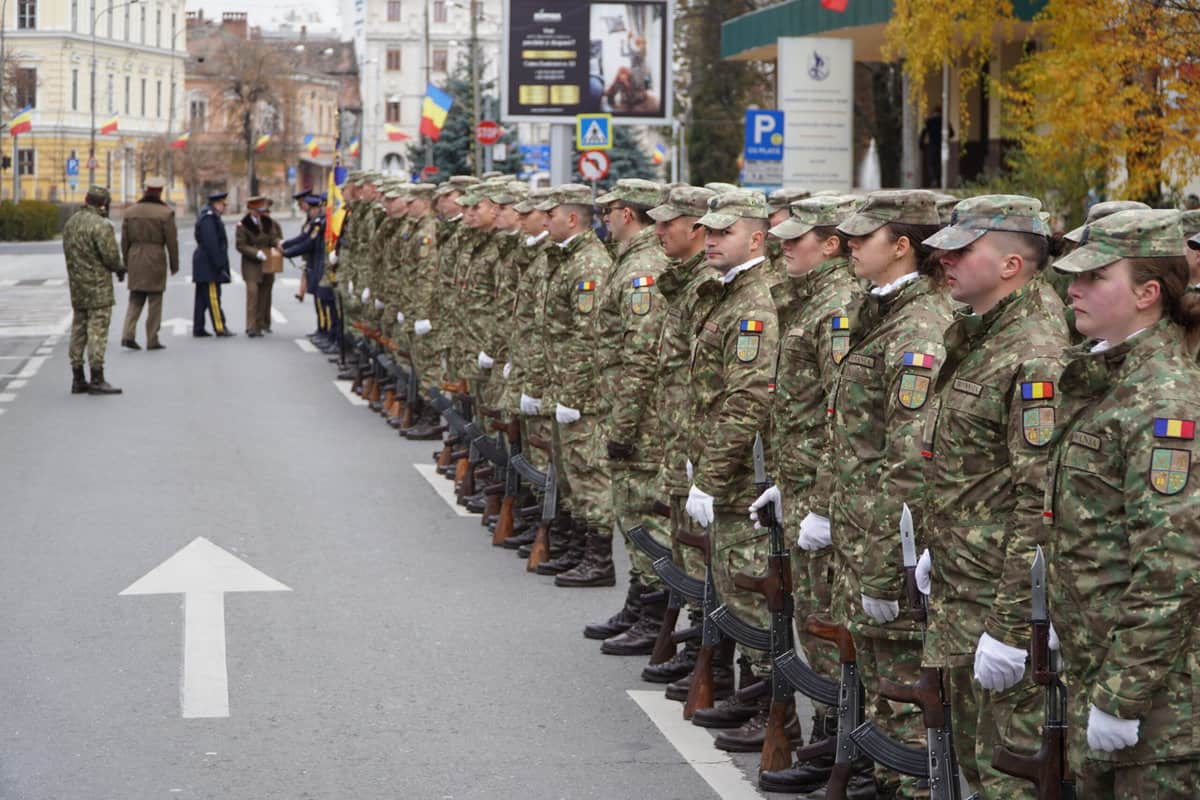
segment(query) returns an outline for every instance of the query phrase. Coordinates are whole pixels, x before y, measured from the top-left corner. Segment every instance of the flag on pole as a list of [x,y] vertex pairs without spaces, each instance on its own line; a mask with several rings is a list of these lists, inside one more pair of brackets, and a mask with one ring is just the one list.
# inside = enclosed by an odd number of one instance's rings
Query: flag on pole
[[437,142],[449,111],[453,104],[453,99],[449,94],[430,83],[427,87],[427,92],[423,105],[423,111],[420,126],[420,133],[428,137]]
[[25,106],[12,120],[9,124],[10,133],[13,137],[23,133],[32,132],[32,122],[33,110],[32,106]]
[[667,156],[667,149],[664,144],[658,143],[655,148],[652,158],[653,165],[661,165],[665,163]]
[[[385,123],[385,131],[388,141],[404,141],[410,138],[408,134],[404,132],[398,127]],[[424,125],[424,121],[422,121],[422,126]]]
[[260,136],[257,140],[255,146],[255,153],[262,153],[265,149],[271,140],[273,135],[268,133]]
[[355,158],[360,157],[361,150],[359,138],[355,137],[350,143],[348,150],[351,156]]
[[308,153],[311,158],[315,158],[319,155],[320,151],[319,147],[313,134],[307,134],[303,140],[303,149]]
[[340,187],[337,183],[335,177],[340,168],[341,160],[340,152],[335,152],[334,165],[329,171],[327,186],[327,198],[325,206],[326,221],[325,232],[325,238],[327,254],[335,249],[339,238],[346,212],[344,206],[344,201]]
[[186,131],[170,143],[169,147],[173,149],[185,149],[190,138],[190,131]]
[[103,123],[98,132],[102,135],[113,133],[117,131],[119,126],[119,119],[117,115],[115,115]]

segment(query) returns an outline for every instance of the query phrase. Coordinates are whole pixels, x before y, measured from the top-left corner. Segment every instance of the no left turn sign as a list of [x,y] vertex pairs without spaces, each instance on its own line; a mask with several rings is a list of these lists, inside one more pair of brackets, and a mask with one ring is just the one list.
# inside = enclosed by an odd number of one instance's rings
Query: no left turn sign
[[581,155],[578,164],[579,171],[582,177],[589,181],[598,181],[604,179],[609,173],[611,162],[609,156],[602,151],[588,151]]

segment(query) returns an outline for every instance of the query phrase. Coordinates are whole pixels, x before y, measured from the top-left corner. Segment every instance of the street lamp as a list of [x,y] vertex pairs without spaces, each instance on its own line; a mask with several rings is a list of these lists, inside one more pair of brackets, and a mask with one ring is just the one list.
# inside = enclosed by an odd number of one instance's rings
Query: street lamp
[[96,107],[96,26],[101,16],[127,6],[138,4],[141,0],[129,0],[125,2],[103,8],[94,15],[91,22],[90,110],[91,124],[88,166],[89,187],[95,184],[95,173]]

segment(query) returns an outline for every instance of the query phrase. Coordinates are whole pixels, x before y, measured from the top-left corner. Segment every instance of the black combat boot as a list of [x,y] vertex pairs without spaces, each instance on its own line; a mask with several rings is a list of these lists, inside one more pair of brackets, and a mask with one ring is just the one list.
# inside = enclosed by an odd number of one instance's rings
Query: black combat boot
[[699,649],[699,639],[693,638],[686,641],[683,648],[676,653],[672,658],[662,663],[648,665],[643,669],[641,676],[644,681],[663,684],[670,683],[685,677],[694,669],[696,657]]
[[632,579],[623,608],[615,614],[609,617],[605,622],[589,624],[584,629],[583,634],[586,638],[603,641],[629,630],[637,621],[640,615],[641,605],[641,595],[646,589],[641,583]]
[[707,709],[697,709],[691,720],[693,724],[701,727],[727,729],[737,728],[742,724],[753,717],[763,708],[764,700],[769,701],[770,687],[768,680],[758,678],[749,683],[743,680],[740,689],[730,697]]
[[601,652],[610,655],[650,655],[653,651],[666,613],[668,598],[666,592],[652,592],[641,597],[641,612],[637,621],[626,631],[605,640],[601,646]]
[[[790,767],[775,771],[762,771],[759,776],[759,787],[765,791],[804,794],[814,792],[828,783],[834,765],[835,757],[833,753],[817,755],[810,759],[794,762]],[[824,713],[814,713],[812,732],[808,744],[813,745],[836,735],[836,709],[823,709]]]
[[586,525],[581,521],[575,521],[567,519],[560,527],[556,521],[555,526],[551,528],[551,540],[557,537],[566,539],[566,550],[564,555],[538,565],[535,572],[540,575],[558,575],[576,567],[584,558],[586,539]]
[[[733,694],[735,684],[733,666],[734,642],[726,637],[715,646],[712,660],[713,666],[714,700],[721,700]],[[692,673],[669,684],[664,693],[667,699],[686,702],[690,688]],[[744,680],[742,685],[748,685]]]
[[[761,702],[761,708],[756,714],[736,729],[723,731],[714,738],[714,747],[729,752],[761,752],[764,745],[770,707],[769,693]],[[803,742],[803,733],[795,709],[794,702],[788,702],[785,720],[785,732],[794,746]]]
[[91,368],[91,381],[88,387],[88,393],[94,395],[106,395],[121,394],[123,390],[112,386],[105,381],[102,367],[93,366]]
[[88,384],[83,365],[78,367],[72,367],[73,378],[71,388],[71,394],[85,394],[89,393]]
[[611,533],[602,533],[598,528],[590,527],[587,530],[583,560],[573,568],[557,575],[555,579],[555,586],[568,588],[587,587],[602,587],[615,586],[615,568],[612,558],[613,537]]

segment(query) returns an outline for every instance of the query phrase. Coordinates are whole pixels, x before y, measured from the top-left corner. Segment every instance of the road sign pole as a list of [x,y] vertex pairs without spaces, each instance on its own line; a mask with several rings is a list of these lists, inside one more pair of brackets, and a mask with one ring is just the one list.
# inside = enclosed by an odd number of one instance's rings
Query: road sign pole
[[572,124],[552,124],[550,132],[550,182],[553,187],[570,182],[572,173],[572,149],[575,130]]

